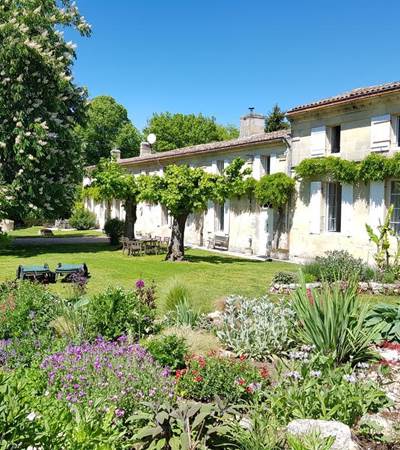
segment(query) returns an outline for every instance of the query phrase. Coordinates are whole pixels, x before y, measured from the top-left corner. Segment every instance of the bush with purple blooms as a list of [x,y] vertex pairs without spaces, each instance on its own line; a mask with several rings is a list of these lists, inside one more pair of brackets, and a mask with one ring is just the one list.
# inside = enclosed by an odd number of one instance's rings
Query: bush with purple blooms
[[154,287],[145,288],[144,282],[133,291],[129,291],[118,287],[110,287],[105,291],[93,297],[87,306],[88,320],[85,333],[89,341],[100,336],[106,339],[115,339],[123,335],[128,335],[137,339],[152,333],[156,330],[155,321],[156,309],[154,299]]
[[99,338],[93,343],[87,343],[80,345],[70,345],[63,351],[51,355],[45,358],[41,366],[47,373],[49,390],[58,399],[71,405],[78,404],[87,407],[95,407],[100,414],[110,409],[114,410],[116,417],[122,417],[133,413],[138,406],[144,402],[153,400],[162,403],[174,397],[174,381],[170,374],[169,370],[158,365],[146,350],[136,344],[130,343],[124,336],[111,343]]

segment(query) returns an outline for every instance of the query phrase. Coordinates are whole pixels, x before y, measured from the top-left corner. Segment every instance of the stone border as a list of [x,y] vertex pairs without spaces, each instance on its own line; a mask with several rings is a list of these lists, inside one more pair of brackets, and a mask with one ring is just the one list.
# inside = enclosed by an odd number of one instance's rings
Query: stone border
[[[378,295],[382,294],[387,295],[400,295],[400,283],[388,284],[389,283],[367,282],[359,282],[359,293],[366,293],[374,295]],[[299,288],[301,285],[297,283],[287,284],[273,283],[270,288],[269,292],[275,294],[288,294]],[[314,283],[306,283],[306,289],[314,289],[319,288],[323,285],[319,281]]]

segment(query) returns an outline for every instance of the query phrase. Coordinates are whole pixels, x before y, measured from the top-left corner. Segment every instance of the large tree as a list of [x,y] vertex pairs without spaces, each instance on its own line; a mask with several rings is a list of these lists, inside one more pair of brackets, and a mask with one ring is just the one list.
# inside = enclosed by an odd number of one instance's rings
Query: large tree
[[286,119],[286,115],[284,111],[282,111],[278,104],[275,104],[272,110],[267,114],[265,122],[265,132],[272,132],[286,129],[290,128],[290,124]]
[[282,231],[285,215],[285,210],[291,199],[291,198],[295,191],[295,180],[284,173],[279,172],[272,174],[263,176],[256,184],[255,189],[255,196],[257,201],[260,206],[267,206],[272,208],[276,214],[276,220],[274,225],[272,246],[273,250],[277,250],[279,247],[279,243]]
[[147,126],[143,132],[145,136],[151,133],[156,134],[157,140],[153,147],[154,150],[159,152],[171,150],[188,146],[230,139],[237,137],[238,133],[237,129],[231,125],[225,126],[218,124],[214,117],[206,117],[201,114],[197,115],[193,114],[174,114],[166,112],[159,114],[154,114],[148,122]]
[[91,100],[88,105],[87,120],[84,126],[77,127],[77,133],[83,145],[85,156],[85,160],[88,165],[93,165],[98,163],[101,158],[109,158],[111,149],[116,148],[120,149],[123,157],[128,157],[137,156],[139,153],[141,138],[139,131],[135,128],[129,119],[126,108],[110,96],[98,96]]
[[0,217],[19,219],[29,214],[51,218],[60,217],[66,214],[74,199],[76,185],[80,179],[82,170],[80,146],[73,131],[84,118],[86,92],[73,83],[71,69],[75,55],[74,44],[65,41],[60,28],[71,27],[87,37],[90,33],[90,27],[79,13],[76,6],[68,0],[1,0],[0,5]]
[[104,200],[109,203],[114,199],[122,201],[125,211],[125,225],[124,236],[131,238],[135,237],[134,229],[137,216],[137,204],[139,191],[135,178],[121,167],[116,161],[108,159],[102,159],[90,174],[91,179],[91,183],[89,187],[85,189],[87,195],[92,197],[96,200]]
[[252,185],[252,179],[245,178],[249,173],[249,169],[243,169],[244,161],[239,158],[233,161],[225,170],[223,174],[219,175],[207,173],[202,168],[192,168],[186,165],[170,165],[165,168],[162,176],[156,175],[141,175],[138,180],[141,199],[164,205],[173,218],[171,237],[166,259],[172,261],[179,261],[184,259],[184,235],[187,218],[190,214],[207,210],[208,201],[212,200],[221,203],[227,198],[243,195]]

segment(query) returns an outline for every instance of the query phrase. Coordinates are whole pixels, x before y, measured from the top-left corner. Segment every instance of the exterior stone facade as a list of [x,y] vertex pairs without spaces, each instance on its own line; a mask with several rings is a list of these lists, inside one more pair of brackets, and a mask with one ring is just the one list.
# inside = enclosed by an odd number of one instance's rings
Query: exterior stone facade
[[[260,115],[252,113],[241,118],[241,133],[238,139],[201,145],[155,154],[149,153],[148,148],[144,149],[140,157],[118,160],[133,176],[142,173],[161,173],[166,164],[186,164],[216,173],[237,157],[243,158],[252,169],[254,178],[258,179],[266,173],[282,172],[294,175],[294,167],[306,158],[330,155],[358,162],[372,152],[391,156],[400,149],[400,83],[390,83],[385,85],[359,89],[334,97],[294,108],[288,112],[292,130],[261,134],[262,122]],[[353,185],[339,185],[323,179],[298,182],[296,197],[288,211],[287,229],[281,240],[281,247],[286,250],[290,259],[301,261],[310,260],[328,250],[345,249],[354,255],[372,263],[373,247],[370,243],[365,228],[366,223],[376,227],[384,218],[389,204],[397,201],[397,191],[399,191],[398,209],[394,221],[400,221],[400,184],[394,184],[394,180]],[[189,218],[185,235],[186,243],[205,246],[212,234],[223,234],[229,237],[229,251],[250,252],[257,255],[266,255],[271,242],[274,223],[273,212],[270,208],[260,208],[250,197],[228,201],[223,206],[210,203],[207,211]],[[161,206],[139,204],[136,231],[157,236],[169,236],[171,220]],[[88,199],[85,205],[97,215],[99,226],[103,226],[108,208],[112,217],[124,218],[123,207],[115,201],[107,207]]]

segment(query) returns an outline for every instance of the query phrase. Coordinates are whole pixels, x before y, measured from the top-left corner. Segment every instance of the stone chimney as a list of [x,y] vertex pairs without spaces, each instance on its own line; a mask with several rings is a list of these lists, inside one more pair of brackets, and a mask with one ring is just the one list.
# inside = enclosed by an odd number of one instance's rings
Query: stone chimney
[[251,107],[247,115],[241,117],[240,122],[240,132],[239,137],[247,137],[258,134],[264,133],[265,125],[265,116],[255,113],[253,107]]
[[112,149],[110,153],[111,155],[111,159],[117,161],[121,159],[121,151],[119,149],[115,148],[113,149]]
[[147,156],[151,154],[152,154],[152,150],[151,146],[147,141],[146,143],[145,141],[140,143],[140,156]]

